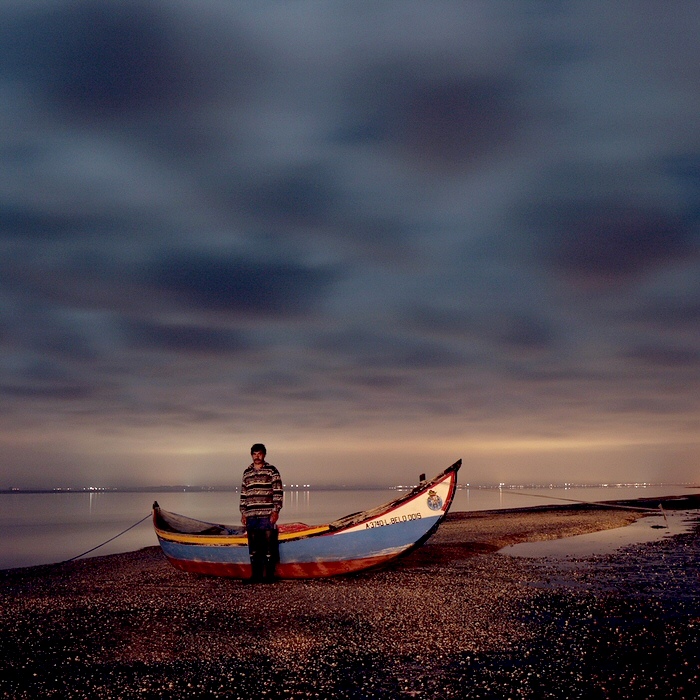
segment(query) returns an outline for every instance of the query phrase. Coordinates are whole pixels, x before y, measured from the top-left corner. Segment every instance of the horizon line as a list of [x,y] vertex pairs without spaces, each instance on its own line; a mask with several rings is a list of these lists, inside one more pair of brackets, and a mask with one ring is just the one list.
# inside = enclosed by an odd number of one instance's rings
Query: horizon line
[[[163,485],[99,487],[89,486],[35,487],[12,487],[0,488],[0,494],[102,493],[160,493],[183,492],[239,492],[239,486],[196,485],[190,484],[174,484],[172,485]],[[473,489],[502,490],[530,488],[546,489],[593,488],[641,488],[675,486],[687,488],[700,488],[699,484],[692,482],[603,482],[591,483],[559,482],[506,484],[505,482],[494,483],[477,483],[457,484],[457,490]],[[355,484],[285,484],[283,488],[287,491],[361,490],[409,490],[419,485],[415,484],[373,484],[369,485]]]

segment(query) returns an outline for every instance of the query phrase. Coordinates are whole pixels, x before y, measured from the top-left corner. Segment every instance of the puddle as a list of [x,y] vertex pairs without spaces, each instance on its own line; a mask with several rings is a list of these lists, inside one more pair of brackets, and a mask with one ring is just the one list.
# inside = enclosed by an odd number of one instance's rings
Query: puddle
[[498,553],[510,556],[536,558],[547,557],[565,559],[610,554],[623,547],[657,541],[667,537],[689,532],[697,515],[696,511],[676,511],[666,514],[666,520],[661,514],[641,518],[628,526],[552,540],[520,543],[503,548]]

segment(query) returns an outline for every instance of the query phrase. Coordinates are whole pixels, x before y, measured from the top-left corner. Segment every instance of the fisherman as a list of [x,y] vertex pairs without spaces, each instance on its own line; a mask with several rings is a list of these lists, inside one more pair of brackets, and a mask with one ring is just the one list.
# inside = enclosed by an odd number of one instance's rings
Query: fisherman
[[277,522],[283,502],[283,487],[279,471],[265,460],[266,450],[264,443],[256,443],[251,448],[252,463],[243,471],[240,499],[241,520],[247,532],[252,570],[250,582],[272,582],[275,578],[275,567],[279,559]]

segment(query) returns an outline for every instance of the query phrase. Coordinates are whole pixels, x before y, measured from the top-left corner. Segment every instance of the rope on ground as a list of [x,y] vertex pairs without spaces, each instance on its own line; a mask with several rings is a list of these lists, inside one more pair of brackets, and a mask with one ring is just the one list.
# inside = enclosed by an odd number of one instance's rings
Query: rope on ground
[[69,559],[65,560],[65,562],[69,562],[73,561],[90,553],[96,550],[121,536],[127,532],[143,522],[147,519],[151,517],[152,513],[149,513],[140,520],[127,528],[120,533],[100,544],[84,552]]
[[663,516],[665,521],[668,521],[661,502],[657,508],[652,508],[637,506],[630,506],[604,502],[595,502],[571,499],[554,496],[548,496],[540,494],[530,494],[511,489],[500,489],[503,491],[517,495],[528,496],[537,498],[550,499],[600,507],[604,507],[618,509],[623,509],[639,511],[644,511],[656,513],[660,512]]

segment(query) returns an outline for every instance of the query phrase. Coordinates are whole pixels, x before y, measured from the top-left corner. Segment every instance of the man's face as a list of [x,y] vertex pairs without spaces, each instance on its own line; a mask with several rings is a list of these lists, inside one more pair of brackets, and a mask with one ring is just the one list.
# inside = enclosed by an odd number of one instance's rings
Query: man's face
[[252,453],[253,464],[257,467],[258,466],[263,466],[265,459],[265,453],[261,451],[256,451]]

